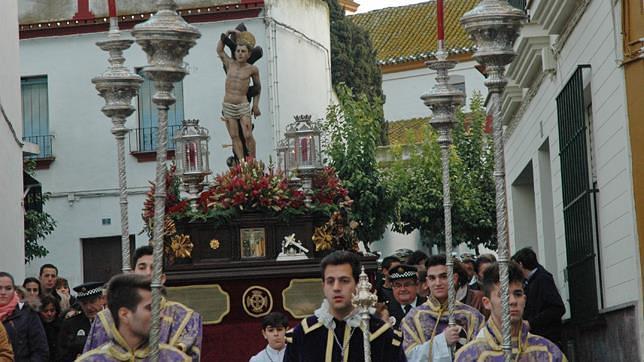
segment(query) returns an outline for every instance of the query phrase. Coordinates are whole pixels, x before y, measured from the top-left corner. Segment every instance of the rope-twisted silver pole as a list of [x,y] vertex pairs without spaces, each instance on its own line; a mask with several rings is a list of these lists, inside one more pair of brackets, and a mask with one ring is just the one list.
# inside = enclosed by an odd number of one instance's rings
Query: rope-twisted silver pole
[[451,203],[450,184],[450,167],[449,163],[451,139],[451,130],[447,128],[440,131],[442,136],[438,136],[441,150],[442,172],[443,194],[445,243],[446,255],[446,260],[448,283],[448,326],[455,326],[454,312],[456,300],[456,288],[454,282],[454,257],[452,239]]
[[[432,109],[432,115],[430,123],[436,130],[438,134],[437,141],[440,147],[441,156],[443,195],[445,244],[448,287],[448,324],[451,328],[456,325],[454,315],[456,300],[456,289],[454,281],[454,259],[452,233],[450,178],[450,159],[452,140],[451,131],[454,125],[454,116],[457,106],[463,103],[464,97],[463,93],[449,84],[449,70],[455,67],[456,62],[447,60],[447,52],[443,49],[444,42],[439,39],[439,49],[436,54],[437,60],[426,63],[430,69],[436,70],[437,74],[435,87],[429,93],[422,96],[424,103]],[[451,347],[452,355],[455,351],[454,346]]]
[[127,190],[124,139],[129,130],[125,126],[126,118],[134,112],[134,108],[131,104],[131,100],[137,93],[139,87],[143,80],[140,76],[133,73],[124,65],[125,59],[122,52],[129,48],[134,41],[130,39],[122,39],[118,24],[117,17],[111,17],[107,40],[96,42],[101,49],[109,52],[109,66],[106,72],[99,76],[92,79],[101,97],[105,98],[106,104],[102,109],[103,113],[111,119],[113,125],[111,132],[116,138],[118,175],[121,230],[122,271],[127,272],[131,270],[130,263],[130,246],[129,235]]
[[116,126],[112,128],[112,133],[115,135],[117,147],[117,158],[119,181],[119,200],[120,208],[121,230],[122,267],[123,274],[131,271],[130,254],[129,225],[128,216],[128,199],[125,162],[125,149],[124,140],[128,130],[122,123],[120,127]]
[[152,324],[150,333],[151,355],[154,361],[158,361],[159,353],[160,327],[161,321],[160,315],[162,286],[163,248],[165,233],[164,225],[165,227],[166,175],[167,133],[168,123],[168,110],[170,105],[174,104],[176,100],[172,94],[173,86],[172,82],[157,80],[155,84],[157,91],[153,96],[152,100],[157,107],[158,111],[157,146],[156,157],[156,182],[154,198],[153,265],[152,282],[151,282],[153,302],[152,303],[152,316],[160,316],[152,319]]
[[511,332],[509,306],[509,280],[508,269],[509,255],[506,190],[504,163],[504,151],[503,130],[501,108],[501,96],[508,81],[504,78],[505,66],[511,63],[516,55],[513,46],[519,34],[523,21],[527,19],[526,12],[511,5],[506,0],[482,0],[478,5],[463,15],[460,21],[477,45],[473,56],[480,64],[484,65],[488,76],[485,82],[491,96],[487,112],[493,116],[494,161],[494,170],[496,197],[496,211],[498,255],[501,288],[503,349],[506,362],[512,360]]
[[157,91],[152,99],[158,110],[156,185],[154,197],[153,257],[152,292],[152,323],[150,335],[151,357],[153,362],[159,360],[159,351],[161,316],[161,300],[163,256],[163,246],[165,234],[165,203],[166,197],[165,190],[168,114],[168,109],[176,101],[172,94],[174,82],[181,81],[188,72],[185,66],[184,58],[200,36],[198,29],[184,20],[177,12],[177,6],[174,0],[156,0],[158,11],[145,22],[136,25],[131,33],[148,56],[148,64],[142,70],[154,83]]
[[512,361],[511,328],[511,324],[509,300],[509,273],[508,264],[510,259],[508,234],[506,188],[504,160],[504,150],[503,127],[501,115],[501,95],[508,81],[504,76],[504,66],[490,66],[488,70],[488,79],[484,82],[490,92],[490,100],[488,112],[493,118],[494,160],[494,169],[496,200],[496,215],[498,248],[497,248],[500,279],[502,309],[502,327],[503,341],[502,346],[506,361]]

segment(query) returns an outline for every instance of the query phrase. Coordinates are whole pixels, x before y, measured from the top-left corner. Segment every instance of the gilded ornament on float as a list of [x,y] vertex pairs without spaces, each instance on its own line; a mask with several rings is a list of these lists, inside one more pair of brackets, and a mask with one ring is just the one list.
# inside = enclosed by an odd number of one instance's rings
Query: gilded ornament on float
[[273,301],[272,296],[269,290],[260,286],[250,286],[244,293],[242,297],[242,305],[244,310],[249,316],[257,318],[264,316],[270,313],[273,307]]
[[333,239],[332,235],[326,231],[326,225],[315,228],[314,234],[312,238],[315,245],[316,251],[330,250],[332,247],[331,243]]
[[190,258],[194,246],[190,239],[190,236],[182,234],[179,234],[172,237],[170,246],[173,253],[176,258]]
[[217,250],[220,246],[220,244],[219,240],[215,239],[212,239],[209,244],[211,249],[213,250]]

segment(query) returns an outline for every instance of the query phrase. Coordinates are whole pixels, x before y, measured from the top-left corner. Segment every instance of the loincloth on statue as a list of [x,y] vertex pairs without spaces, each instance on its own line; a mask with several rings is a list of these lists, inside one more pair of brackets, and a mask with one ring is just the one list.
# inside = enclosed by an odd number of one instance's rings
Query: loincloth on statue
[[250,104],[248,103],[234,104],[223,102],[222,105],[222,114],[225,119],[240,119],[245,116],[249,118],[251,117]]

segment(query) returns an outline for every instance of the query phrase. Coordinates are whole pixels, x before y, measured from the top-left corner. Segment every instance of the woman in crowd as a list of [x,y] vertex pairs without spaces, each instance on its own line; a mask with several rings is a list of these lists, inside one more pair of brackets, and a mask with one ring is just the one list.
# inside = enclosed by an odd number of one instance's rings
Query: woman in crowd
[[59,317],[61,311],[59,303],[57,299],[51,295],[44,295],[41,299],[41,308],[39,313],[47,338],[49,349],[52,353],[50,353],[50,361],[55,361],[55,354],[52,352],[57,350],[57,341],[62,321]]
[[15,361],[49,361],[49,349],[47,343],[46,334],[38,316],[29,306],[19,300],[16,290],[14,278],[8,273],[4,272],[0,272],[0,320],[8,333],[15,357]]
[[29,277],[24,280],[22,285],[25,291],[24,297],[22,300],[30,306],[33,310],[37,311],[40,307],[41,285],[39,280],[33,277]]

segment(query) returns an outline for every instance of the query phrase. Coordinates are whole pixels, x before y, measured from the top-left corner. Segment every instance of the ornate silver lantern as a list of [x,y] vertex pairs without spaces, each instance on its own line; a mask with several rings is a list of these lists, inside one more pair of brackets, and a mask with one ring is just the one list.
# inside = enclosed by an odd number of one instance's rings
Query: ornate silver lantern
[[303,188],[307,191],[311,189],[311,182],[313,174],[322,167],[320,144],[320,138],[321,132],[316,122],[311,121],[311,115],[299,115],[294,117],[295,122],[288,125],[285,134],[287,141],[289,156],[287,159],[288,168],[291,174],[296,174],[302,177],[303,181]]
[[120,198],[122,269],[123,273],[131,270],[130,263],[130,245],[128,219],[128,210],[124,139],[129,130],[125,126],[126,118],[132,114],[135,109],[131,103],[132,98],[136,96],[143,79],[129,70],[124,64],[123,51],[129,48],[134,40],[122,38],[118,26],[117,17],[113,15],[110,19],[110,28],[107,39],[96,43],[102,50],[109,52],[109,66],[103,74],[92,79],[100,96],[105,99],[105,105],[102,109],[103,113],[112,120],[113,126],[111,131],[116,139],[119,188]]
[[165,183],[168,117],[168,108],[177,101],[172,93],[174,83],[182,80],[188,72],[184,61],[185,57],[201,35],[197,28],[187,23],[177,12],[177,4],[172,0],[156,0],[158,11],[146,21],[135,26],[132,33],[138,43],[146,53],[149,64],[144,67],[143,71],[154,83],[156,92],[151,99],[158,109],[158,129],[156,177],[153,238],[153,261],[152,289],[153,295],[152,312],[153,316],[150,336],[151,356],[153,361],[157,361],[159,355],[160,311],[161,301],[163,248],[165,216]]
[[359,281],[356,287],[356,292],[352,298],[352,305],[357,308],[362,320],[361,327],[363,334],[363,342],[365,362],[371,362],[370,336],[369,323],[370,325],[371,310],[375,305],[378,300],[376,293],[371,292],[372,286],[366,273],[364,267],[362,265],[359,277]]
[[196,210],[197,205],[196,201],[202,189],[205,177],[211,173],[209,166],[209,155],[208,142],[210,138],[207,128],[199,126],[199,120],[196,119],[192,120],[183,120],[181,129],[175,137],[176,147],[175,155],[176,165],[176,173],[180,178],[187,192],[192,209]]
[[465,14],[461,19],[462,25],[476,43],[477,47],[474,57],[480,64],[484,65],[489,77],[484,81],[490,93],[488,113],[493,115],[493,133],[495,152],[495,168],[494,172],[496,187],[496,201],[498,256],[500,274],[501,294],[503,309],[502,327],[503,339],[503,348],[506,361],[510,361],[512,357],[510,314],[509,309],[509,283],[508,264],[510,256],[508,240],[507,209],[504,160],[504,151],[503,128],[501,114],[501,96],[507,83],[505,76],[505,66],[513,61],[515,54],[513,47],[526,16],[521,10],[509,5],[507,1],[499,0],[482,0],[475,8]]

